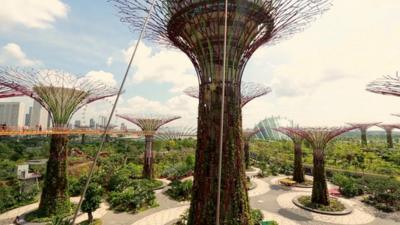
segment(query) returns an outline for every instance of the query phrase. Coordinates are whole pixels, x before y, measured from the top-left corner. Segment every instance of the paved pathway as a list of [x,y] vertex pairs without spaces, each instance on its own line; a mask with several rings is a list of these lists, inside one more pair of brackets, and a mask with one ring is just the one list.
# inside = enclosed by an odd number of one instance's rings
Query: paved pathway
[[[343,216],[331,216],[314,213],[303,210],[297,207],[292,203],[292,199],[296,196],[310,194],[311,189],[297,188],[287,188],[277,184],[277,180],[283,177],[271,177],[273,178],[252,179],[258,186],[249,192],[250,201],[252,208],[261,209],[264,215],[266,220],[275,220],[281,225],[363,225],[399,225],[400,223],[396,221],[377,218],[366,212],[364,205],[357,200],[340,199],[355,208],[351,214]],[[163,190],[156,191],[156,196],[159,206],[136,214],[126,213],[118,213],[108,210],[106,204],[102,204],[102,206],[95,214],[97,219],[101,217],[104,225],[170,225],[180,217],[189,207],[189,202],[179,202],[169,199],[163,192],[166,188]],[[3,218],[13,218],[25,210],[31,211],[38,206],[33,204],[9,212],[5,214],[0,215],[0,225],[5,223],[1,223]],[[86,215],[82,215],[78,218],[82,220],[86,219]]]

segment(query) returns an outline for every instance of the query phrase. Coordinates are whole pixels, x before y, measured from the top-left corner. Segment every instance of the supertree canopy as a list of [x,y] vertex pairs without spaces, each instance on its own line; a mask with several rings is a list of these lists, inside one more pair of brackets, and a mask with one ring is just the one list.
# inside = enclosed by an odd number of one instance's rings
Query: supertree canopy
[[327,145],[331,140],[340,135],[355,128],[353,127],[332,127],[330,128],[318,127],[316,128],[284,128],[289,132],[296,134],[302,137],[309,142],[313,149],[313,184],[311,200],[313,203],[325,205],[329,205],[329,200],[326,180],[325,169],[325,149]]
[[[271,92],[271,88],[269,87],[264,86],[264,85],[251,82],[242,82],[240,91],[241,93],[241,107],[243,107],[252,100],[258,97],[260,97],[267,94]],[[184,90],[184,93],[194,98],[199,98],[199,88],[197,87],[189,87]]]
[[[241,100],[240,85],[245,66],[252,55],[262,44],[275,43],[303,29],[306,25],[329,7],[329,0],[256,0],[232,0],[226,5],[224,0],[162,0],[155,2],[154,12],[148,24],[147,38],[178,48],[188,56],[195,68],[199,83],[199,104],[197,149],[192,198],[188,221],[188,225],[201,224],[251,224],[250,210],[246,186],[244,163],[237,162],[243,162],[241,116]],[[119,11],[123,22],[129,23],[133,30],[140,30],[153,0],[112,0]],[[221,161],[224,166],[220,171]],[[219,207],[220,202],[224,203]]]
[[377,126],[385,130],[387,138],[387,147],[389,148],[393,148],[393,140],[392,133],[393,129],[400,129],[400,124],[379,124]]
[[23,96],[23,94],[10,88],[4,86],[0,86],[0,98],[5,98],[12,97]]
[[180,140],[190,138],[192,137],[196,137],[197,132],[197,128],[192,126],[185,126],[181,127],[170,127],[160,128],[158,132],[156,133],[155,138],[161,140]]
[[293,181],[295,181],[298,183],[303,183],[305,180],[304,175],[303,164],[302,155],[303,157],[302,147],[302,143],[304,138],[292,130],[284,127],[280,127],[275,129],[277,131],[282,133],[286,135],[293,141],[294,145],[294,164]]
[[[41,71],[33,69],[28,70],[24,70],[16,68],[0,68],[0,85],[5,86],[32,98],[41,104],[50,114],[53,122],[53,126],[58,127],[67,128],[68,123],[75,112],[80,108],[87,104],[106,97],[116,95],[118,90],[102,83],[85,78],[78,78],[71,74],[52,70],[45,70]],[[70,205],[68,193],[67,168],[67,148],[68,136],[63,134],[52,134],[50,144],[50,154],[47,166],[43,189],[39,206],[39,214],[46,217],[52,215],[59,215],[70,211]]]
[[367,138],[367,131],[369,128],[377,125],[381,123],[379,122],[374,122],[372,123],[347,123],[351,126],[360,130],[361,132],[361,142],[362,146],[366,147],[368,143]]
[[180,118],[179,116],[175,116],[153,115],[130,115],[126,114],[122,115],[118,113],[116,116],[124,119],[138,126],[144,131],[145,135],[145,147],[144,160],[143,173],[143,177],[149,179],[154,179],[153,168],[153,160],[152,145],[154,136],[157,130],[162,126],[172,121]]

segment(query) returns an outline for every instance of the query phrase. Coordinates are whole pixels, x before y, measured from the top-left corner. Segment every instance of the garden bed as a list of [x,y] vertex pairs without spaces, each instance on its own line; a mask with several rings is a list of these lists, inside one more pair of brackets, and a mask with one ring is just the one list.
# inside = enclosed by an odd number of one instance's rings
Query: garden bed
[[351,213],[352,212],[352,208],[348,205],[340,201],[339,199],[331,197],[330,200],[330,205],[328,206],[311,203],[311,196],[297,196],[292,200],[293,202],[296,206],[309,211],[322,214],[331,215],[346,215]]
[[303,183],[299,183],[295,182],[292,178],[287,177],[279,180],[279,184],[291,187],[308,188],[312,188],[313,184],[313,182],[312,180],[308,180],[306,179]]

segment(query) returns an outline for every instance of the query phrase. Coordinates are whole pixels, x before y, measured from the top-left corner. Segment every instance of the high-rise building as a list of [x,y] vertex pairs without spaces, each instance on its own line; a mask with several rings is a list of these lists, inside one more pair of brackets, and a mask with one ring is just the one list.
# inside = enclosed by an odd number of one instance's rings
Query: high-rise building
[[25,113],[25,126],[30,126],[30,124],[32,113],[32,107],[29,107],[29,111],[26,115]]
[[127,125],[125,123],[121,123],[120,130],[127,130]]
[[36,101],[34,101],[33,106],[30,123],[30,127],[35,129],[41,127],[42,130],[46,130],[48,127],[48,122],[49,114],[47,110]]
[[99,116],[99,118],[98,125],[101,126],[105,127],[107,124],[107,117],[103,116]]
[[89,124],[90,128],[92,129],[96,128],[96,123],[94,119],[92,118],[91,117]]
[[0,123],[1,125],[5,124],[8,127],[21,127],[25,125],[24,121],[25,117],[25,107],[23,103],[19,102],[1,102],[0,105]]
[[75,128],[79,128],[81,125],[81,121],[79,120],[75,120],[74,126]]

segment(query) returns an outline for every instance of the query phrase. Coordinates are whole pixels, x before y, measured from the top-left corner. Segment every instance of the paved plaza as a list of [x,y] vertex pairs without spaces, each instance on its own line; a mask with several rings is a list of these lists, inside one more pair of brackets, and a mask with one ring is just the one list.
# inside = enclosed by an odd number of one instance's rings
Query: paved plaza
[[[341,216],[337,216],[323,215],[306,211],[297,207],[292,203],[292,199],[296,196],[310,194],[311,189],[299,188],[289,188],[280,186],[277,182],[281,177],[271,177],[269,178],[253,178],[253,182],[257,185],[255,189],[249,191],[249,195],[252,208],[260,209],[264,215],[266,220],[275,220],[281,225],[377,225],[399,225],[400,223],[393,220],[378,218],[370,213],[371,210],[366,210],[367,206],[356,200],[340,199],[354,208],[352,214]],[[107,205],[103,203],[100,208],[95,212],[95,217],[103,219],[103,225],[170,225],[178,219],[189,207],[189,202],[178,202],[170,199],[163,193],[166,189],[155,192],[159,206],[144,211],[137,214],[125,213],[117,213],[107,209]],[[19,208],[0,215],[0,225],[5,224],[10,224],[15,216],[32,210],[36,208],[38,204],[31,205]],[[80,215],[79,221],[84,220],[86,215]],[[78,201],[75,197],[72,201]]]

